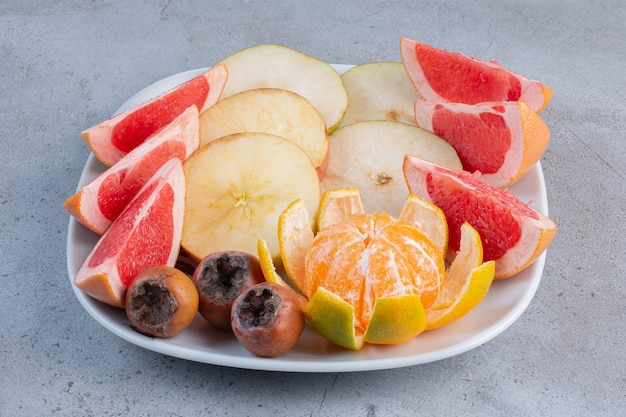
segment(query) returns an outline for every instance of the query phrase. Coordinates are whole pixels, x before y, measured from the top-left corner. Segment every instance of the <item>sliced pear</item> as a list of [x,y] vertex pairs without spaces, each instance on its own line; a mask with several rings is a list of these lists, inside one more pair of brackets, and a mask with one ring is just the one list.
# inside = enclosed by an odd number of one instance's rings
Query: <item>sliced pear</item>
[[370,120],[390,120],[415,125],[414,110],[415,101],[421,97],[411,83],[401,62],[373,62],[355,66],[344,73],[341,78],[348,93],[348,107],[341,126],[345,126],[354,122]]
[[389,121],[362,121],[340,128],[330,136],[330,161],[325,175],[321,183],[323,191],[339,188],[358,188],[366,212],[386,212],[393,216],[398,216],[409,193],[402,170],[403,161],[406,154],[417,155],[422,158],[455,170],[460,170],[462,166],[455,150],[448,142],[429,132],[418,127],[399,122]]
[[212,141],[195,152],[184,164],[186,183],[185,210],[181,246],[194,260],[199,261],[210,253],[228,250],[238,250],[253,254],[257,253],[257,242],[261,239],[266,240],[271,256],[277,261],[281,261],[277,232],[279,214],[294,200],[301,199],[306,206],[312,225],[320,199],[320,186],[317,173],[308,156],[300,147],[281,137],[265,133],[248,132],[235,134]]
[[333,131],[339,124],[345,113],[348,101],[347,94],[340,76],[332,66],[323,61],[288,47],[274,44],[261,44],[238,51],[218,62],[227,66],[229,76],[222,97],[224,98],[245,90],[267,87],[285,89],[296,93],[304,97],[312,103],[323,117],[329,131]]
[[302,148],[309,157],[314,166],[320,171],[327,157],[329,144],[325,121],[317,110],[308,100],[293,92],[286,90],[271,88],[262,88],[239,92],[218,102],[200,115],[200,136],[201,146],[221,137],[236,133],[249,132],[263,132],[277,135],[289,140]]

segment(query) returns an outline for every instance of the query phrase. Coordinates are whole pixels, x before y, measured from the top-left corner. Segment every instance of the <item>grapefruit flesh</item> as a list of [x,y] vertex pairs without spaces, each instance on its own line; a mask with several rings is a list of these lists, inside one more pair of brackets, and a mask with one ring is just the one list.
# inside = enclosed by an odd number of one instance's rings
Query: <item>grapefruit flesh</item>
[[113,117],[91,128],[80,133],[96,157],[107,166],[111,166],[129,152],[172,121],[189,107],[195,104],[201,114],[218,101],[224,88],[228,74],[224,65],[218,65],[169,91],[134,108]]
[[402,60],[408,75],[416,89],[425,100],[436,102],[453,102],[471,104],[493,101],[524,101],[534,110],[539,112],[545,108],[552,96],[552,90],[541,82],[530,80],[503,67],[494,61],[489,62],[480,60],[460,53],[450,52],[436,48],[430,45],[405,38],[401,38],[401,52]]
[[465,171],[453,171],[416,157],[407,155],[403,167],[405,178],[410,191],[441,208],[447,219],[449,230],[449,250],[459,251],[462,224],[468,222],[479,232],[483,246],[483,261],[496,260],[495,279],[507,278],[522,270],[538,257],[550,244],[556,231],[556,224],[546,216],[519,200],[507,190],[494,187],[481,180],[478,173],[472,174]]
[[549,142],[550,130],[538,114],[522,101],[512,102],[487,102],[473,105],[458,103],[432,103],[419,100],[415,102],[415,118],[418,125],[444,139],[454,147],[463,165],[463,169],[471,172],[480,171],[485,182],[498,187],[507,187],[526,174],[541,157]]
[[154,266],[174,266],[178,256],[184,211],[185,184],[182,162],[175,157],[168,162],[147,182],[96,244],[77,273],[74,284],[89,295],[105,303],[118,307],[123,307],[127,287],[139,272]]
[[68,212],[88,228],[98,234],[103,234],[145,183],[169,160],[174,157],[184,161],[199,148],[199,132],[198,111],[195,106],[191,106],[179,116],[175,120],[125,156],[113,166],[100,175],[64,202],[64,206]]

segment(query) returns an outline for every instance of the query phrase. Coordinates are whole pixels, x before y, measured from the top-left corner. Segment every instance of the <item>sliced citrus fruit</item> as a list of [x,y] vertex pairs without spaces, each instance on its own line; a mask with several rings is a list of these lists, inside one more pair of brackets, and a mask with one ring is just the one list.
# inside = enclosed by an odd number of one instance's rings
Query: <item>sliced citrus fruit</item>
[[198,149],[199,143],[198,111],[194,104],[172,122],[127,154],[115,164],[65,201],[64,206],[67,211],[89,229],[98,234],[103,234],[141,188],[156,172],[162,166],[172,158],[176,157],[183,161]]
[[348,94],[348,107],[341,123],[342,127],[355,122],[370,120],[387,120],[401,122],[414,125],[414,102],[421,97],[413,87],[401,62],[373,62],[358,65],[351,68],[342,75],[342,79]]
[[283,267],[291,283],[298,291],[302,292],[305,274],[304,269],[306,252],[313,240],[314,236],[311,223],[311,218],[303,200],[297,199],[288,205],[286,209],[281,212],[278,222],[278,239],[280,255]]
[[330,146],[330,161],[322,182],[322,191],[340,188],[358,188],[366,212],[386,212],[394,215],[398,213],[408,194],[408,190],[402,174],[402,162],[406,153],[417,155],[453,169],[461,169],[462,165],[454,148],[444,140],[423,129],[403,123],[390,121],[365,121],[351,124],[340,128],[331,135]]
[[358,188],[339,188],[335,189],[326,190],[322,195],[318,212],[316,230],[321,230],[330,225],[338,223],[345,222],[352,213],[365,213],[362,202],[359,190]]
[[221,100],[202,114],[200,118],[200,126],[201,146],[216,139],[230,134],[244,132],[263,132],[277,135],[289,140],[302,148],[307,154],[321,175],[328,155],[329,141],[324,120],[315,107],[305,98],[293,92],[281,89],[271,88],[260,88],[240,92]]
[[494,278],[495,266],[494,260],[483,263],[482,245],[479,233],[468,223],[464,223],[461,227],[461,235],[460,248],[446,273],[446,275],[437,298],[431,307],[425,311],[427,321],[426,330],[437,328],[453,322],[469,313],[486,295]]
[[539,115],[522,101],[512,102],[482,103],[473,105],[454,103],[431,103],[419,100],[415,104],[415,118],[419,126],[434,133],[448,142],[455,148],[463,165],[463,169],[470,172],[481,171],[481,179],[494,186],[505,187],[510,185],[526,174],[541,157],[549,142],[551,132]]
[[124,307],[125,294],[128,286],[139,272],[154,266],[174,266],[179,252],[184,210],[185,181],[182,163],[178,158],[174,158],[164,165],[142,188],[98,241],[78,271],[73,283],[87,294],[103,302],[118,307]]
[[445,258],[447,254],[448,242],[448,227],[445,215],[441,209],[435,205],[425,200],[414,194],[409,194],[399,214],[399,218],[411,221],[419,226],[424,234],[429,238],[438,249],[441,256]]
[[476,59],[459,53],[449,52],[424,43],[405,38],[401,38],[400,50],[403,63],[408,75],[416,89],[425,100],[433,102],[453,102],[471,104],[496,101],[523,101],[538,113],[545,108],[551,99],[552,91],[549,87],[538,81],[529,80],[503,67],[494,61],[489,62]]
[[226,67],[222,65],[218,65],[161,95],[98,124],[82,132],[82,136],[96,157],[107,166],[111,166],[125,155],[159,130],[170,123],[191,105],[195,105],[201,113],[218,101],[224,88],[228,75]]
[[[306,254],[304,291],[309,300],[305,313],[308,322],[313,328],[338,345],[357,350],[366,342],[381,344],[400,343],[414,337],[424,329],[425,324],[424,307],[429,307],[436,299],[445,270],[444,262],[438,250],[413,222],[396,219],[385,213],[354,213],[347,218],[345,222],[329,225],[317,234]],[[333,311],[333,321],[329,321],[328,311]],[[346,333],[347,328],[354,329]]]
[[496,260],[495,279],[507,278],[521,271],[543,253],[552,241],[556,232],[557,226],[551,219],[519,200],[507,190],[494,187],[481,180],[478,173],[472,174],[465,171],[453,171],[417,157],[407,155],[403,167],[406,180],[410,191],[431,202],[442,209],[446,217],[449,229],[449,248],[455,251],[459,250],[461,225],[467,221],[479,232],[483,246],[484,260]]
[[201,259],[209,253],[227,250],[238,250],[249,253],[256,253],[258,239],[266,239],[273,259],[278,261],[280,257],[277,232],[279,214],[294,200],[300,199],[304,201],[313,222],[320,199],[320,189],[318,175],[308,156],[300,147],[279,136],[257,132],[247,132],[230,135],[208,143],[193,154],[184,164],[187,188],[182,245],[186,252],[195,259]]
[[265,87],[285,89],[297,93],[311,102],[323,117],[330,132],[337,127],[343,117],[347,107],[347,94],[340,76],[332,66],[323,61],[286,46],[273,44],[260,44],[243,49],[228,56],[219,62],[228,66],[229,78],[223,93],[224,98],[242,91]]

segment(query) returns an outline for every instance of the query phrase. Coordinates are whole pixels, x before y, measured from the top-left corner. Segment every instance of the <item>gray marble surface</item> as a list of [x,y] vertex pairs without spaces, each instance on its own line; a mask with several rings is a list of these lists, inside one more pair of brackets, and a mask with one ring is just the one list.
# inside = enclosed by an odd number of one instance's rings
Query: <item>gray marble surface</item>
[[[622,0],[516,1],[273,1],[39,1],[3,0],[0,6],[0,176],[0,249],[4,263],[0,296],[0,416],[254,416],[625,416],[626,382],[624,259],[625,255],[626,4]],[[542,115],[552,131],[552,140],[542,159],[552,217],[560,229],[548,253],[543,279],[528,309],[511,327],[490,342],[461,355],[423,365],[371,372],[310,374],[255,371],[209,365],[169,357],[137,347],[112,334],[87,315],[75,297],[66,272],[67,215],[60,204],[73,193],[89,152],[78,132],[106,118],[138,90],[159,79],[189,69],[208,66],[236,50],[259,43],[281,43],[333,63],[355,64],[381,60],[400,60],[398,46],[401,35],[485,59],[493,59],[530,78],[542,80],[554,90],[553,100]]]

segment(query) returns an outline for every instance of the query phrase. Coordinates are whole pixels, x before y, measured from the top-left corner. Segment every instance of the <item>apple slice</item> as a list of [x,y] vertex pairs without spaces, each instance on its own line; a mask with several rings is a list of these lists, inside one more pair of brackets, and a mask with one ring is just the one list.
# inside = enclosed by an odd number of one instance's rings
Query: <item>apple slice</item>
[[391,120],[416,125],[414,117],[414,107],[415,101],[421,98],[413,86],[401,62],[373,62],[355,66],[344,73],[341,78],[348,93],[348,108],[340,126],[345,126],[351,123],[368,120]]
[[223,99],[203,113],[200,118],[200,136],[201,146],[221,137],[235,133],[248,132],[261,132],[273,134],[280,136],[292,142],[302,148],[309,157],[321,178],[329,150],[329,142],[324,119],[313,105],[305,98],[291,91],[272,88],[262,88],[243,91]]
[[321,60],[285,46],[273,44],[261,44],[240,50],[228,56],[218,63],[227,65],[229,76],[222,97],[225,98],[242,91],[259,88],[268,87],[284,89],[294,92],[304,97],[312,103],[323,117],[329,131],[333,131],[339,124],[345,113],[348,101],[347,94],[340,76],[332,66]]
[[398,216],[409,193],[402,169],[404,157],[407,153],[459,171],[463,167],[456,152],[449,143],[435,135],[418,127],[399,122],[389,121],[362,121],[340,128],[330,136],[330,161],[321,185],[323,191],[340,188],[358,188],[366,212],[386,212],[393,216]]
[[301,148],[286,139],[270,134],[258,132],[235,133],[208,143],[193,154],[184,164],[184,169],[187,189],[181,246],[194,260],[199,261],[210,253],[229,250],[237,250],[253,254],[257,253],[257,242],[261,239],[266,239],[271,256],[277,261],[281,261],[277,232],[279,215],[292,201],[301,198],[311,216],[311,225],[320,200],[320,185],[317,173],[309,158]]

